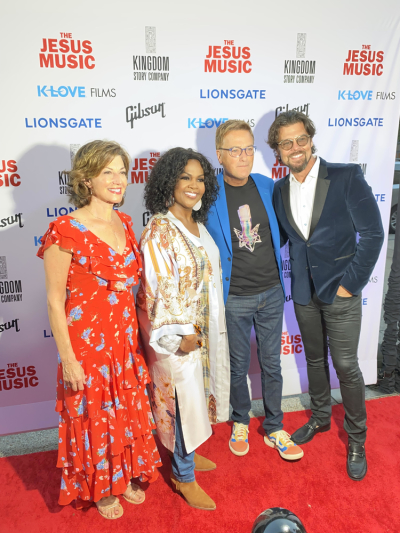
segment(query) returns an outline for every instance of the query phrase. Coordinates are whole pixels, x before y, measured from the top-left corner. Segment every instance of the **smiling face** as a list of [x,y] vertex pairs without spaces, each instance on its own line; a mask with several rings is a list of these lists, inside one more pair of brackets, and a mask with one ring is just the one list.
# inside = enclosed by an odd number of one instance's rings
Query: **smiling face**
[[[217,155],[219,163],[224,167],[224,180],[229,184],[235,186],[240,186],[245,185],[253,167],[254,155],[248,156],[245,151],[237,158],[231,156],[228,150],[217,150]],[[232,130],[227,133],[223,139],[221,148],[227,149],[235,147],[244,148],[254,145],[254,139],[248,130]]]
[[[285,151],[279,145],[277,150],[278,150],[281,160],[284,165],[288,166],[293,174],[297,174],[302,172],[308,168],[308,166],[312,167],[314,163],[312,156],[312,151],[313,143],[310,138],[307,144],[308,145],[300,147],[294,142],[291,150]],[[288,126],[282,126],[279,131],[279,142],[288,139],[294,139],[302,135],[308,135],[303,123],[299,122]]]
[[204,173],[202,166],[197,160],[190,159],[187,163],[182,173],[178,178],[174,191],[175,205],[171,208],[171,212],[177,209],[192,210],[196,203],[201,199],[205,192]]
[[121,156],[116,156],[113,160],[106,165],[97,177],[93,178],[88,185],[92,191],[92,197],[109,204],[115,204],[120,203],[127,186],[127,173]]

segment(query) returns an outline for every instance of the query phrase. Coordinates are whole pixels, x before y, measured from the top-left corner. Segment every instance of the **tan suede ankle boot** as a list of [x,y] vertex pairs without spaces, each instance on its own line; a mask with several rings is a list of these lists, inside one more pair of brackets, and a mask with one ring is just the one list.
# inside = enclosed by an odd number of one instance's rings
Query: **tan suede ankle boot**
[[206,510],[216,510],[216,504],[195,481],[191,482],[180,482],[171,476],[172,485],[175,491],[183,496],[183,497],[190,506],[197,509]]
[[216,468],[216,464],[210,460],[206,458],[195,453],[194,458],[195,467],[195,471],[208,471],[215,470]]

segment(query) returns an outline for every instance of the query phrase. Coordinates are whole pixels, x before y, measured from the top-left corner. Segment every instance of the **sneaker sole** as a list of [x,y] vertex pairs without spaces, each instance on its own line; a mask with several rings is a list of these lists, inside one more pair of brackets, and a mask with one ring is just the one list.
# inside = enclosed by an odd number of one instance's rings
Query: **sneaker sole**
[[235,450],[231,447],[231,444],[229,440],[229,448],[232,453],[237,456],[242,456],[246,455],[249,451],[249,444],[246,450],[242,452],[239,452]]
[[266,445],[270,447],[278,450],[278,452],[283,459],[291,461],[300,459],[304,456],[304,452],[302,449],[298,454],[294,455],[293,454],[289,455],[287,455],[279,449],[279,447],[274,443],[269,440],[268,437],[264,436],[264,441]]

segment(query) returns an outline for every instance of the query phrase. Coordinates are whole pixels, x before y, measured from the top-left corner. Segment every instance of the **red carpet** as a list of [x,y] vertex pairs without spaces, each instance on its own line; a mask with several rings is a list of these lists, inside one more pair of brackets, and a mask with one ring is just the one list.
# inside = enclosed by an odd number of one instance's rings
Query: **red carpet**
[[[259,419],[252,419],[250,427],[250,453],[244,457],[235,457],[229,452],[227,444],[230,432],[230,424],[221,424],[214,427],[214,435],[198,451],[218,463],[217,471],[196,474],[198,482],[217,503],[217,511],[209,512],[192,509],[177,495],[173,493],[168,483],[169,461],[162,449],[163,466],[160,478],[146,489],[146,502],[139,506],[131,505],[121,498],[125,515],[118,521],[105,521],[93,506],[88,511],[76,511],[73,506],[59,507],[57,501],[61,475],[55,467],[56,451],[0,459],[0,480],[1,494],[0,533],[55,533],[88,532],[187,533],[250,533],[253,521],[259,513],[268,508],[278,506],[288,508],[300,517],[309,533],[396,533],[400,531],[400,396],[368,401],[368,430],[367,452],[369,471],[363,482],[352,482],[345,473],[347,436],[342,428],[344,412],[342,406],[333,407],[332,431],[317,436],[311,443],[304,446],[305,457],[297,463],[289,463],[281,460],[277,452],[263,444],[262,429]],[[285,414],[285,429],[290,433],[308,420],[309,412],[301,411]]]

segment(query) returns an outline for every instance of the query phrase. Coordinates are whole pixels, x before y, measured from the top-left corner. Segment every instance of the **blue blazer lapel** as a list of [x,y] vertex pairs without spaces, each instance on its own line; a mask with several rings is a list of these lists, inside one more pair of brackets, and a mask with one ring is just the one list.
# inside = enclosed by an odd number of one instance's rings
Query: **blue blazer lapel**
[[220,187],[218,197],[216,201],[215,206],[224,236],[226,243],[231,254],[232,254],[232,244],[230,228],[229,217],[226,198],[224,182],[223,177],[223,173],[220,173],[217,177],[218,182]]
[[266,188],[262,181],[257,174],[250,174],[255,183],[267,213],[269,220],[270,228],[275,251],[278,254],[280,254],[280,243],[279,230],[276,216],[275,211],[273,207],[271,194]]

